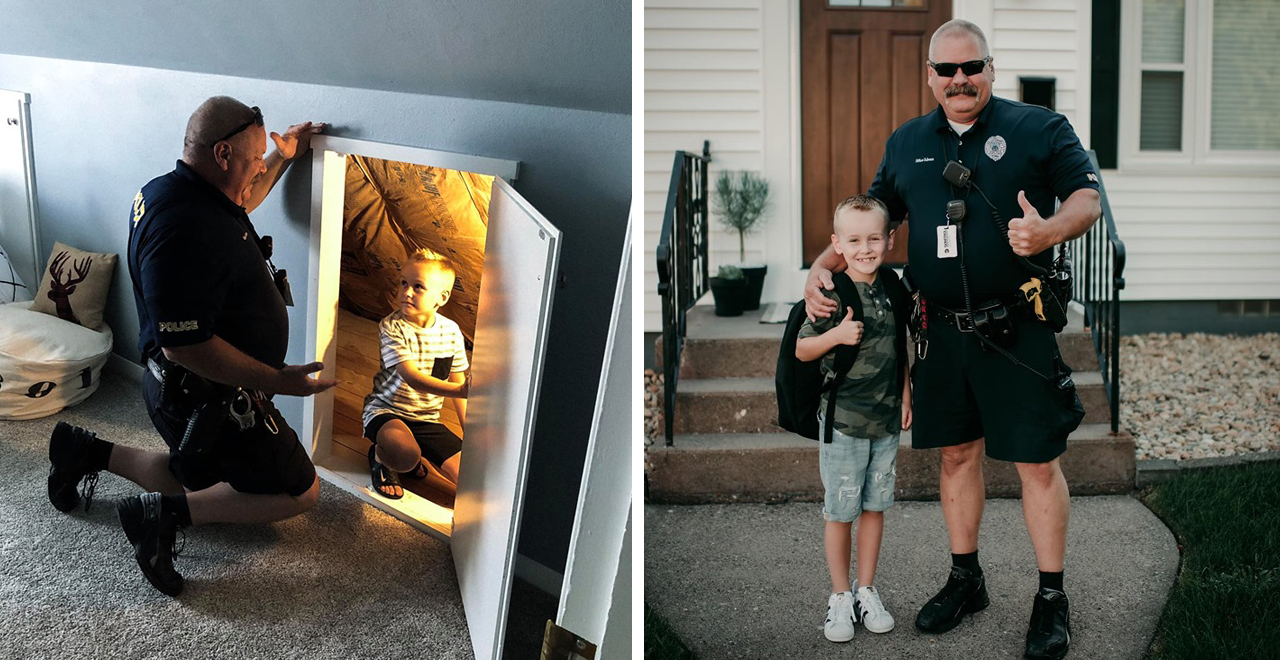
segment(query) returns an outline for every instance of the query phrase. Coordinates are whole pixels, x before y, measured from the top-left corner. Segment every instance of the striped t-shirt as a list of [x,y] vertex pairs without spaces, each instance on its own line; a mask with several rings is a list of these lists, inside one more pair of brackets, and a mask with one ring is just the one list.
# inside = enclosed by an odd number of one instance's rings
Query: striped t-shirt
[[372,392],[365,398],[363,410],[363,425],[367,424],[380,413],[391,413],[406,419],[428,422],[437,422],[444,397],[419,391],[410,386],[394,369],[400,363],[410,361],[424,374],[431,374],[437,358],[451,359],[450,373],[465,372],[469,367],[462,333],[455,322],[437,313],[432,327],[422,327],[409,320],[398,310],[391,313],[380,322],[380,370],[374,377]]

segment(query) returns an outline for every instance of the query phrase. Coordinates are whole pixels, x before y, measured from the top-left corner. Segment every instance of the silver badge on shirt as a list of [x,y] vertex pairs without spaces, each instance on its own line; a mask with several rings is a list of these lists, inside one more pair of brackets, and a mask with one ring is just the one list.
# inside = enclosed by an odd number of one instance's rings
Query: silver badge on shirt
[[997,135],[989,138],[984,145],[984,150],[987,156],[994,161],[999,161],[1006,152],[1007,148],[1007,144],[1005,140],[1002,136]]

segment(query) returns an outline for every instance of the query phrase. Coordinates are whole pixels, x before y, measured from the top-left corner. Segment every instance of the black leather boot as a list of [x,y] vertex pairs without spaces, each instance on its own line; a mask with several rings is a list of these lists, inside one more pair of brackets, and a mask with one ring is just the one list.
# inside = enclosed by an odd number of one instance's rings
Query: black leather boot
[[1026,639],[1025,658],[1061,660],[1067,653],[1070,641],[1069,602],[1065,592],[1042,587],[1036,595]]
[[985,585],[984,576],[953,565],[948,581],[941,591],[923,606],[916,619],[916,628],[927,633],[940,633],[948,631],[956,627],[965,615],[980,611],[989,605],[989,599]]

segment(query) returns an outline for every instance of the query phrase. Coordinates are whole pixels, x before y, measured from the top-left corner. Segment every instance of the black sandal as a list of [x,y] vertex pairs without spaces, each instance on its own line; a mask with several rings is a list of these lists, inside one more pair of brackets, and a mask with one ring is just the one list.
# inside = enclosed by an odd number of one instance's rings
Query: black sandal
[[[378,462],[375,457],[376,445],[372,445],[368,454],[371,471],[371,478],[373,489],[376,493],[386,498],[395,500],[403,498],[403,489],[397,473]],[[400,487],[401,494],[392,494],[382,491],[383,488]]]
[[401,473],[401,476],[416,480],[421,480],[426,478],[427,474],[427,469],[423,463],[419,462],[413,470],[407,472]]

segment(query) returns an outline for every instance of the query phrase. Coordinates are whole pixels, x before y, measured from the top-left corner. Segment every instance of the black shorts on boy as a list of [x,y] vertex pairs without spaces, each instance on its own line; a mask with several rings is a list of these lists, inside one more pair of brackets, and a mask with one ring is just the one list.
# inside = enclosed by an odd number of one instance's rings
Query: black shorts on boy
[[398,419],[406,424],[417,442],[423,457],[439,469],[446,460],[462,451],[462,440],[444,425],[436,422],[426,422],[406,419],[390,413],[378,413],[365,427],[364,432],[365,437],[376,444],[378,432],[386,423]]

